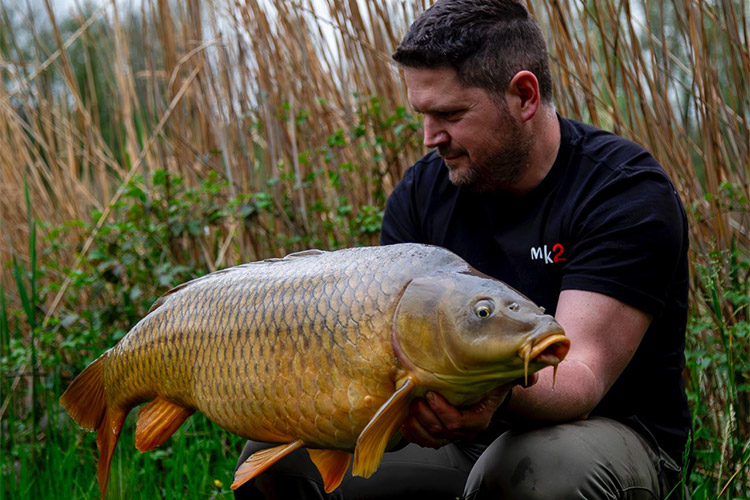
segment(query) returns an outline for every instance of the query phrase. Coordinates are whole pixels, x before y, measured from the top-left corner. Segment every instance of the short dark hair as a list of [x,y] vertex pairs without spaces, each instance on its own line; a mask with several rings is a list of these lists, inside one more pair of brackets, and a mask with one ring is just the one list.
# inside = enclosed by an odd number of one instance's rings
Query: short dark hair
[[528,70],[536,76],[539,83],[541,99],[548,103],[552,101],[552,83],[545,40],[541,30],[524,5],[514,0],[438,0],[412,24],[403,40],[392,56],[395,61],[404,67],[425,68],[449,67],[455,69],[459,80],[463,85],[479,87],[501,96],[507,89],[513,76],[521,70]]

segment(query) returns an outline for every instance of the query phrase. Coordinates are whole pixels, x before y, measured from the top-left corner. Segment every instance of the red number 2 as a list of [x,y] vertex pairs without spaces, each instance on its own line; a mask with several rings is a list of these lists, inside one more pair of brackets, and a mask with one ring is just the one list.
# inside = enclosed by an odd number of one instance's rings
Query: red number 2
[[562,244],[558,243],[553,246],[553,252],[558,252],[556,253],[555,253],[553,261],[556,262],[566,261],[566,258],[562,257],[562,256],[564,252],[564,248]]

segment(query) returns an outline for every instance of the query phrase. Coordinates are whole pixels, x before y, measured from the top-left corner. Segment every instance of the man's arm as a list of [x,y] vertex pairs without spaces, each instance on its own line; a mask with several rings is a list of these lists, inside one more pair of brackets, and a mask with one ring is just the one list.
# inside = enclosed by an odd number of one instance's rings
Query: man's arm
[[[514,418],[542,421],[563,421],[585,418],[601,400],[633,356],[651,320],[649,315],[616,299],[598,293],[576,290],[566,290],[561,293],[555,317],[571,340],[571,349],[566,358],[559,366],[554,389],[552,385],[552,369],[539,371],[538,382],[529,388],[515,388],[506,410]],[[417,400],[412,406],[412,412],[402,427],[402,432],[406,438],[424,446],[439,447],[454,439],[469,438],[487,427],[508,388],[504,387],[491,397],[468,409],[455,408],[439,395]]]
[[552,385],[552,370],[547,369],[540,372],[538,382],[534,387],[514,391],[508,410],[518,416],[535,420],[560,421],[584,418],[594,409],[617,379],[633,356],[651,321],[651,316],[614,298],[598,293],[576,290],[566,290],[561,293],[555,317],[571,340],[571,348],[565,360],[560,364],[554,389]]

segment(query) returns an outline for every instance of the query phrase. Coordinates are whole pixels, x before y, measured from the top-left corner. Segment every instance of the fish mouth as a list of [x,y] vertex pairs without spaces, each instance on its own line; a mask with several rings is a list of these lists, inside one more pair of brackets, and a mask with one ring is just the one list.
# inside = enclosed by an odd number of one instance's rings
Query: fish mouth
[[524,378],[526,385],[528,382],[528,368],[530,363],[553,366],[555,371],[553,378],[556,373],[558,364],[564,359],[568,352],[570,347],[570,341],[564,334],[562,330],[551,332],[551,333],[543,338],[536,340],[533,339],[519,350],[518,355],[524,362]]
[[[532,339],[519,349],[518,356],[524,361],[524,376],[525,384],[528,384],[529,365],[534,364],[554,367],[553,386],[558,364],[564,359],[570,349],[570,341],[564,334],[563,329],[556,329],[542,338]],[[481,370],[472,370],[469,378],[465,372],[459,375],[435,372],[431,375],[444,382],[454,385],[470,385],[498,380],[505,374],[498,370],[497,366],[491,366]]]

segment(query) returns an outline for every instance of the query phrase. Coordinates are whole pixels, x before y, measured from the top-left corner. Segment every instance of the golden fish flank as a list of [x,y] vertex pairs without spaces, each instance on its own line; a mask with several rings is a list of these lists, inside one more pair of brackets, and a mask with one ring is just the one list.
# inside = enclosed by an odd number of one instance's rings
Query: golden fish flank
[[320,471],[328,492],[338,487],[354,454],[353,474],[368,477],[377,469],[386,447],[407,415],[410,400],[431,390],[442,393],[456,406],[477,401],[493,388],[548,365],[556,366],[568,352],[569,342],[554,319],[509,286],[484,275],[444,248],[412,244],[324,252],[313,250],[223,270],[178,286],[156,301],[150,312],[116,345],[84,370],[61,397],[61,403],[81,426],[96,431],[100,453],[98,476],[102,496],[106,494],[111,459],[125,417],[134,406],[148,402],[137,414],[136,447],[143,452],[163,444],[196,409],[226,430],[249,439],[281,443],[276,447],[256,453],[238,469],[233,488],[249,480],[292,451],[304,446]]

